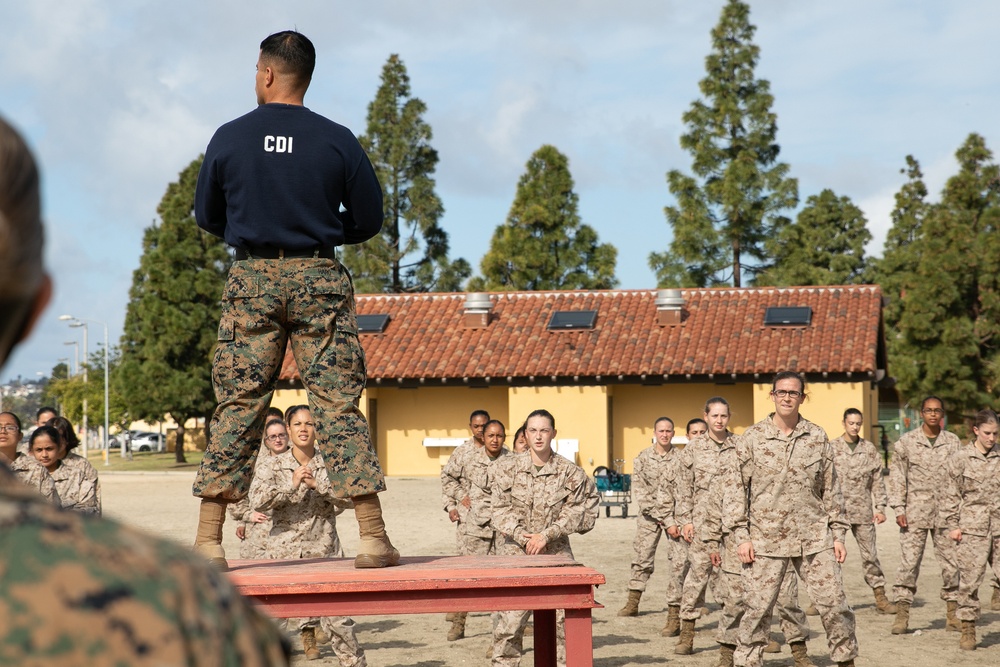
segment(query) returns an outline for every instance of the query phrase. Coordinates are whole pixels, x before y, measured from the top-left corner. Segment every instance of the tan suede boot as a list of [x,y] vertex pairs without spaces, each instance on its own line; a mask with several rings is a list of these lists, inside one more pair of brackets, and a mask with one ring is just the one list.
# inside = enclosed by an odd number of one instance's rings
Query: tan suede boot
[[465,637],[465,630],[467,613],[463,612],[457,614],[447,635],[447,641],[456,641]]
[[896,613],[896,606],[887,599],[884,588],[880,586],[873,589],[873,591],[877,612],[884,614],[892,614]]
[[994,588],[992,594],[990,606],[991,610],[996,611],[1000,611],[1000,588]]
[[806,642],[801,641],[799,642],[793,642],[789,643],[794,662],[793,663],[794,667],[817,667],[810,659],[807,652]]
[[665,625],[660,634],[665,637],[673,637],[679,635],[680,627],[679,606],[672,605],[668,605],[668,616]]
[[718,667],[734,667],[734,656],[735,646],[724,644],[720,644]]
[[228,565],[222,545],[222,535],[228,501],[217,498],[202,498],[199,510],[199,521],[194,548],[195,552],[208,560],[213,566],[222,571],[228,570]]
[[380,568],[398,565],[400,556],[398,551],[392,545],[385,531],[385,527],[382,515],[382,510],[377,494],[369,494],[352,498],[359,527],[360,539],[357,555],[355,559],[355,568]]
[[819,616],[819,613],[815,605],[811,603],[803,612],[808,616]]
[[975,621],[971,621],[961,620],[961,636],[959,645],[961,650],[976,650],[977,644]]
[[910,607],[911,602],[901,601],[897,601],[896,604],[897,609],[895,621],[892,626],[891,633],[895,635],[905,634],[908,630],[908,626]]
[[330,642],[331,638],[329,634],[321,627],[316,627],[314,630],[314,634],[316,641],[317,645],[321,645]]
[[317,645],[315,635],[315,628],[311,627],[308,627],[301,630],[301,639],[306,660],[317,660],[320,656],[320,652]]
[[770,637],[768,643],[763,649],[763,653],[776,654],[781,652],[780,645],[777,641]]
[[642,592],[642,591],[629,589],[628,594],[628,598],[623,608],[618,611],[618,616],[623,617],[633,617],[638,615],[638,608]]
[[949,631],[962,632],[962,625],[957,616],[957,601],[947,601],[946,616],[946,630]]
[[679,639],[674,650],[675,655],[689,655],[693,653],[693,641],[695,634],[695,620],[681,620]]

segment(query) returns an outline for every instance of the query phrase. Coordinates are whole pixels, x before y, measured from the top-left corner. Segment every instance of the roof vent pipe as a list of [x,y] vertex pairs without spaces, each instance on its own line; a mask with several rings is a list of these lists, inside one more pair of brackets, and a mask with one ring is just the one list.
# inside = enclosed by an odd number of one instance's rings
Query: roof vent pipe
[[685,301],[680,289],[662,289],[657,291],[655,301],[659,326],[675,326],[683,323],[683,318]]
[[493,303],[488,293],[467,293],[465,297],[463,318],[465,328],[484,328],[488,326],[493,308]]

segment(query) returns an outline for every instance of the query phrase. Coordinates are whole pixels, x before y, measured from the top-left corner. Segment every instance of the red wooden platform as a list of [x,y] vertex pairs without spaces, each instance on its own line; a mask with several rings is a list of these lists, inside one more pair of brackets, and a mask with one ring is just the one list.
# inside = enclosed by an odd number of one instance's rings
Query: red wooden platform
[[253,598],[275,618],[302,617],[384,615],[473,611],[530,610],[534,612],[534,665],[555,665],[555,609],[566,610],[567,667],[593,667],[591,609],[602,607],[594,600],[594,586],[605,583],[605,576],[564,556],[460,556],[456,557],[402,557],[399,567],[355,570],[352,559],[258,560],[230,560],[229,577],[242,594]]

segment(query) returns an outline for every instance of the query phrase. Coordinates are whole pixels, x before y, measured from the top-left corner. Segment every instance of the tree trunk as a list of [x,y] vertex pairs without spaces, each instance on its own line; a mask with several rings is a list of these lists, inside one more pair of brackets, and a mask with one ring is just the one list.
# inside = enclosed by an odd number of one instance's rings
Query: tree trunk
[[185,428],[184,425],[187,421],[187,417],[184,417],[179,420],[179,425],[176,431],[175,450],[175,463],[187,463],[184,453]]
[[741,287],[741,272],[740,249],[740,244],[738,240],[734,240],[732,244],[733,252],[733,285],[736,289]]

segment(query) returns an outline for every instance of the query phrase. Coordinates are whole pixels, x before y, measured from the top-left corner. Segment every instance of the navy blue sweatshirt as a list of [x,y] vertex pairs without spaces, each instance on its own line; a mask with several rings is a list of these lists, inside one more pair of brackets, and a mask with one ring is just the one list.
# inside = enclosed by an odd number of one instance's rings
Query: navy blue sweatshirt
[[299,105],[266,104],[220,127],[212,138],[199,174],[195,199],[195,217],[200,228],[225,239],[230,246],[247,248],[268,247],[297,250],[362,243],[378,234],[383,223],[382,192],[372,165],[352,131]]

